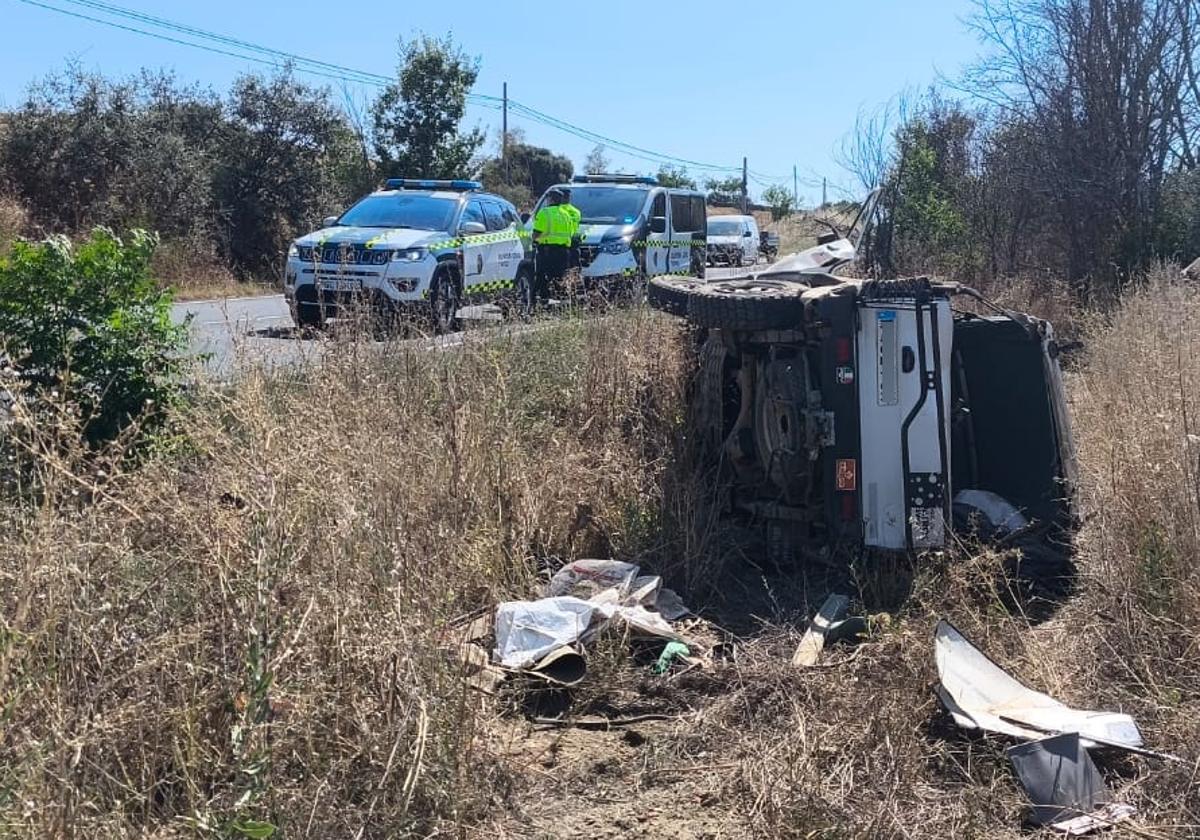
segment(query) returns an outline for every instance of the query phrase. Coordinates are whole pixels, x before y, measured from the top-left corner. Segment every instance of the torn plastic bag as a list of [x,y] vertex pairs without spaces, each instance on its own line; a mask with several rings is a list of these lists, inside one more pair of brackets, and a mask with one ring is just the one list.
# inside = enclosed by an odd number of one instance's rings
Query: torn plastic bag
[[496,645],[495,658],[504,667],[521,669],[529,667],[553,651],[574,643],[589,629],[596,611],[596,605],[575,597],[566,596],[530,601],[505,602],[497,606],[495,628]]
[[552,597],[571,595],[586,599],[606,589],[617,588],[623,595],[629,592],[639,575],[639,566],[621,561],[596,559],[585,559],[570,562],[557,571],[552,578],[547,588],[547,596]]
[[1108,746],[1135,749],[1142,747],[1143,740],[1133,719],[1126,714],[1072,709],[1043,693],[1031,690],[1012,677],[967,640],[953,625],[943,620],[937,626],[935,637],[935,657],[941,685],[937,689],[938,697],[957,723],[966,728],[978,728],[1027,740],[1039,740],[1048,734],[1079,733],[1085,747]]

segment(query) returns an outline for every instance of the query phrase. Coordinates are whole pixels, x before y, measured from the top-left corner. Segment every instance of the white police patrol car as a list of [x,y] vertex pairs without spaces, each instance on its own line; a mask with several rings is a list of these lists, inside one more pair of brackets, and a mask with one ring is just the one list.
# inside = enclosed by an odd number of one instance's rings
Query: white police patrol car
[[338,217],[327,218],[322,229],[296,240],[288,252],[284,291],[297,326],[321,328],[326,318],[337,317],[346,307],[367,304],[390,316],[409,314],[430,319],[437,333],[456,330],[458,312],[462,305],[507,299],[519,285],[528,286],[532,277],[532,260],[520,219],[511,202],[483,191],[480,182],[459,180],[388,179],[382,189],[363,198]]

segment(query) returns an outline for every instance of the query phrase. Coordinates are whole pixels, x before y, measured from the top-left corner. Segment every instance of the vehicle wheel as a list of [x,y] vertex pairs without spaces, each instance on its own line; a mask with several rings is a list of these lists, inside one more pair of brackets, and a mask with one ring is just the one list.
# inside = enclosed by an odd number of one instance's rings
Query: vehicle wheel
[[518,272],[514,282],[514,292],[510,314],[520,320],[527,321],[532,317],[535,308],[534,291],[534,279],[532,271],[528,268],[522,268]]
[[291,314],[296,327],[302,332],[315,331],[321,330],[324,326],[320,304],[315,305],[298,303],[293,307]]
[[653,304],[658,308],[687,317],[691,322],[704,327],[746,331],[793,328],[799,325],[803,318],[802,294],[809,289],[808,284],[779,280],[751,278],[703,283],[681,279],[652,281],[651,288],[669,305]]
[[440,335],[457,331],[459,327],[458,312],[460,305],[460,296],[453,276],[448,270],[442,269],[435,277],[431,289],[430,300],[431,316],[435,333]]
[[691,291],[694,287],[704,285],[702,281],[690,278],[670,277],[660,277],[650,280],[647,289],[647,300],[651,307],[676,315],[683,316],[688,315]]

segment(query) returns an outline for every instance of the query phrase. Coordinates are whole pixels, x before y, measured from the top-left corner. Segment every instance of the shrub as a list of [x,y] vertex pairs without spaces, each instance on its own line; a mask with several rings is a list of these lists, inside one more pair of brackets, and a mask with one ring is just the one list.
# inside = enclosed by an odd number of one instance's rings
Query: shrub
[[148,264],[158,240],[154,235],[136,229],[125,242],[107,229],[96,229],[88,239],[76,246],[65,237],[52,237],[40,242],[17,241],[0,260],[0,349],[18,371],[29,406],[36,412],[53,400],[66,406],[77,417],[83,438],[90,446],[110,441],[135,422],[145,431],[162,420],[165,407],[175,396],[182,358],[184,328],[171,322],[169,293],[159,290],[149,275]]

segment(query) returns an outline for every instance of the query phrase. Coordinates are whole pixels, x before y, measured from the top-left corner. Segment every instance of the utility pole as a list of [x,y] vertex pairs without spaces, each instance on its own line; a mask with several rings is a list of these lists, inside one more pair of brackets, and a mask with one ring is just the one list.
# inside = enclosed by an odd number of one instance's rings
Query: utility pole
[[509,171],[508,140],[507,120],[508,112],[507,83],[504,81],[502,91],[502,161],[505,180],[506,184],[510,182]]
[[743,166],[741,190],[742,190],[742,215],[748,214],[748,166],[747,157],[743,156]]
[[798,177],[796,164],[793,167],[793,196],[795,209],[799,210],[798,187]]
[[824,208],[827,204],[827,178],[823,176],[822,183],[822,207]]

